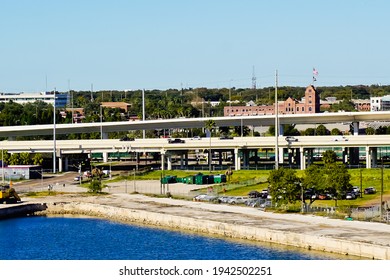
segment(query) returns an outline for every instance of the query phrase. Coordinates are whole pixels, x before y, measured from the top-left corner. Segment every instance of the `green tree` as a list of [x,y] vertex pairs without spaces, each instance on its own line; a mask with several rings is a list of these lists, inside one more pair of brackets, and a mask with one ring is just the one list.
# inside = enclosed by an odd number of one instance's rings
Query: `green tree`
[[103,187],[101,181],[97,179],[93,179],[88,186],[89,192],[96,193],[100,193],[102,191]]
[[323,157],[323,162],[324,160],[325,165],[330,164],[332,164],[336,162],[337,160],[337,154],[332,150],[326,150],[326,151],[322,153]]
[[320,125],[316,128],[316,133],[314,134],[319,135],[329,135],[330,133],[328,129],[323,125],[322,124]]
[[341,135],[341,131],[337,128],[333,128],[331,131],[331,135]]
[[280,168],[271,172],[268,178],[270,195],[272,196],[272,201],[280,205],[291,203],[295,202],[299,196],[301,190],[300,183],[300,178],[297,177],[295,170],[291,169]]
[[34,154],[33,158],[32,159],[33,164],[36,165],[42,165],[43,161],[43,159],[42,154]]
[[215,130],[216,126],[216,124],[214,120],[208,119],[210,120],[206,120],[204,125],[206,130],[208,130],[210,133],[210,137],[212,136],[212,132]]
[[374,135],[375,133],[375,129],[371,127],[367,127],[366,130],[366,135]]
[[350,180],[351,176],[348,172],[347,168],[343,165],[339,165],[335,163],[332,163],[325,166],[324,170],[325,178],[325,182],[327,191],[333,194],[334,198],[341,199],[346,192],[351,189],[352,185],[350,184]]
[[314,136],[315,134],[315,129],[313,128],[307,128],[303,133],[304,136]]
[[[326,188],[325,179],[324,173],[322,168],[317,165],[311,164],[304,172],[304,177],[302,182],[303,188],[306,191],[310,190],[312,194],[317,193],[323,193]],[[311,205],[317,198],[317,196],[314,196],[310,195],[309,200],[310,200],[309,205]]]

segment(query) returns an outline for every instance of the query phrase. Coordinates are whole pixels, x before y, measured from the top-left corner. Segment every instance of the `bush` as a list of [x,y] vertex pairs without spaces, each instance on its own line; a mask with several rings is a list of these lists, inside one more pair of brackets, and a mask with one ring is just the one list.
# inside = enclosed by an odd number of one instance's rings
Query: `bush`
[[89,185],[88,186],[89,192],[98,193],[100,193],[101,192],[103,187],[101,181],[99,180],[93,179]]

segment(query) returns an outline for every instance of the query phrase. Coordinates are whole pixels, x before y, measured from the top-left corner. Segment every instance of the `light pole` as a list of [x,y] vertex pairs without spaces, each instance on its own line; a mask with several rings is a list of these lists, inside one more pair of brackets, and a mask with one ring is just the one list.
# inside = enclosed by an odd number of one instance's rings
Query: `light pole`
[[56,171],[56,88],[54,88],[54,100],[53,104],[54,108],[53,113],[53,172],[55,175]]
[[100,127],[101,141],[103,139],[103,135],[102,120],[102,105],[100,105]]
[[278,112],[278,99],[277,95],[278,79],[278,72],[276,69],[275,76],[275,169],[278,170],[279,168],[279,160],[278,141],[279,131]]

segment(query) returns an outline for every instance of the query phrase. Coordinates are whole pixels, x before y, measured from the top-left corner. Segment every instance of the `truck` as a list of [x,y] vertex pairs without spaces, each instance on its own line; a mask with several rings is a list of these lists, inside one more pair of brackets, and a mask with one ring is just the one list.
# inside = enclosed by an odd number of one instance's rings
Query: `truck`
[[2,185],[4,186],[0,186],[0,203],[3,204],[7,204],[16,203],[21,200],[15,189],[11,187],[8,185]]

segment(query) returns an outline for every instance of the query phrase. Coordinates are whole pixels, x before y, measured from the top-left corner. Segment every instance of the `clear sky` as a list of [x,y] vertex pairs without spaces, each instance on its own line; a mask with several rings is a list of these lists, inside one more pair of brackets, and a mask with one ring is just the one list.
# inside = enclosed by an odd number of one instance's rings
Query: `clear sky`
[[251,87],[253,67],[258,88],[274,85],[276,69],[279,74],[279,85],[306,86],[312,82],[313,66],[318,70],[316,86],[390,84],[390,16],[390,0],[296,0],[292,1],[272,0],[60,0],[0,0],[0,92],[30,92],[56,89],[62,91],[68,90],[68,84],[74,90],[90,90],[92,84],[94,90],[157,89],[197,87]]

